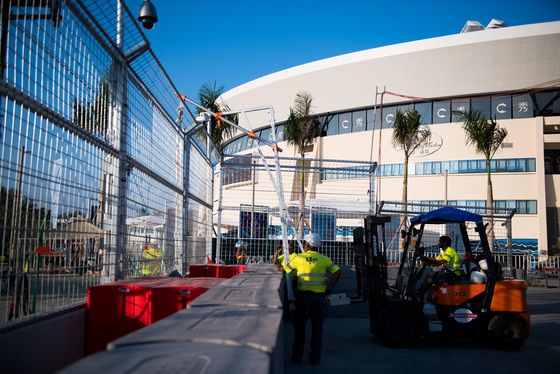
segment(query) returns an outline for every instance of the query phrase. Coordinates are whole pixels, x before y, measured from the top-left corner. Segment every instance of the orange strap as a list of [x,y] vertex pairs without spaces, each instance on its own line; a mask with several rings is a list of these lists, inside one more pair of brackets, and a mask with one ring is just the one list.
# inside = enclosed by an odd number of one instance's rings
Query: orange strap
[[185,101],[186,97],[186,96],[182,94],[177,94],[176,92],[176,96],[182,100]]
[[274,152],[274,149],[277,149],[277,152],[282,152],[282,149],[277,145],[273,145],[271,146]]
[[220,127],[221,122],[222,112],[216,112],[218,113],[214,113],[216,114],[214,115],[217,120],[217,126]]
[[250,138],[254,138],[255,136],[255,135],[254,131],[250,131],[248,134],[248,135]]

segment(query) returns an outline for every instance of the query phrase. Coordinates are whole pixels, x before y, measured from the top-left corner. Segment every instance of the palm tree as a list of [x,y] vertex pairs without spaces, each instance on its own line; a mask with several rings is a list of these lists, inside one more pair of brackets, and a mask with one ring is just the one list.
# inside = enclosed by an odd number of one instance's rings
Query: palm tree
[[[213,83],[207,82],[199,89],[198,96],[198,101],[200,105],[215,113],[231,111],[228,105],[224,103],[218,103],[218,99],[223,93],[225,88],[224,84],[218,87],[216,82]],[[218,121],[213,115],[211,118],[211,138],[215,145],[221,150],[223,141],[231,137],[235,131],[235,127],[228,124],[223,121],[218,126]],[[238,117],[236,113],[231,115],[224,115],[225,118],[234,123],[238,123]],[[198,114],[204,110],[199,109]]]
[[303,225],[305,201],[304,203],[305,194],[304,187],[305,183],[304,162],[306,147],[314,143],[315,138],[319,136],[321,132],[321,125],[319,119],[312,112],[312,105],[313,97],[309,92],[302,91],[296,95],[293,108],[290,108],[290,113],[285,126],[285,137],[289,145],[294,145],[301,158],[300,162],[302,168],[300,174],[300,198],[298,224],[298,234],[299,238],[303,238]]
[[[488,120],[482,111],[470,108],[469,113],[463,110],[459,111],[453,111],[453,113],[463,125],[462,126],[466,135],[466,144],[474,146],[476,153],[484,155],[486,160],[487,180],[487,200],[486,205],[491,216],[493,215],[493,193],[490,164],[493,157],[507,136],[508,133],[506,129],[500,127],[495,118]],[[490,247],[493,248],[493,221],[491,217],[490,237]]]
[[404,168],[403,191],[402,198],[403,206],[402,210],[406,210],[408,178],[408,166],[410,157],[418,147],[430,139],[431,135],[430,129],[426,126],[422,127],[420,123],[421,115],[411,107],[405,112],[398,110],[396,114],[393,126],[393,134],[392,138],[393,146],[400,146],[404,153]]

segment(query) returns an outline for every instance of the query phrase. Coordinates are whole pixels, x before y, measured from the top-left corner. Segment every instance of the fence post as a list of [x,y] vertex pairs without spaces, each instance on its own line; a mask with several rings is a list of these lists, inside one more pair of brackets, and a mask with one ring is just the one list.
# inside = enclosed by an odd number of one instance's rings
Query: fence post
[[[123,279],[123,263],[126,244],[126,197],[127,175],[127,114],[128,105],[127,100],[128,93],[127,84],[127,65],[126,61],[113,57],[111,68],[111,72],[114,79],[113,90],[114,105],[113,110],[113,121],[119,141],[119,154],[117,170],[115,174],[118,176],[117,183],[117,210],[115,252],[114,273],[112,276],[113,280]],[[124,19],[121,2],[118,2],[117,13],[117,48],[122,50],[123,46]]]
[[188,266],[187,248],[188,244],[189,210],[189,185],[190,146],[190,141],[191,137],[190,133],[187,133],[184,138],[184,153],[183,176],[184,181],[183,184],[183,234],[182,241],[183,245],[182,250],[182,275],[187,276]]

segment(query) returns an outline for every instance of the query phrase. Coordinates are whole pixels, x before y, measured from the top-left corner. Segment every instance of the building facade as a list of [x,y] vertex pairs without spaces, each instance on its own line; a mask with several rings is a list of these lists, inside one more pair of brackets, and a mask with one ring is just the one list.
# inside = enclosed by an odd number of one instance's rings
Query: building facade
[[[503,23],[494,23],[471,32],[467,26],[459,34],[371,49],[305,64],[260,78],[226,92],[222,97],[233,110],[265,106],[274,107],[276,135],[280,143],[283,138],[283,126],[297,93],[307,91],[313,95],[313,110],[321,119],[323,134],[309,151],[309,157],[324,159],[378,162],[376,190],[378,200],[400,201],[402,197],[404,154],[392,145],[392,124],[397,110],[405,110],[411,106],[421,114],[423,124],[429,127],[432,133],[431,141],[412,155],[409,166],[408,201],[471,206],[475,209],[486,207],[487,181],[485,158],[467,144],[464,131],[452,111],[473,108],[481,111],[489,118],[496,118],[500,126],[508,130],[508,135],[491,164],[495,207],[516,208],[516,213],[512,222],[513,238],[518,247],[538,251],[539,255],[546,256],[549,248],[558,242],[560,206],[558,194],[560,183],[560,22],[508,27]],[[226,143],[224,150],[225,155],[254,153],[254,140],[239,134]],[[251,112],[247,116],[257,135],[271,140],[271,122],[267,113]],[[283,156],[295,156],[295,150],[284,142],[279,145],[285,149]]]

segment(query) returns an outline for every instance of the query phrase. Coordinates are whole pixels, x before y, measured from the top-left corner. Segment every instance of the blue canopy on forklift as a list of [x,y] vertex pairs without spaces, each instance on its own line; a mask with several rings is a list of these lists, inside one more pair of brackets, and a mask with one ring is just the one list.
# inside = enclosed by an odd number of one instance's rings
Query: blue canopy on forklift
[[417,216],[411,218],[410,221],[412,226],[423,223],[428,224],[450,223],[469,222],[482,222],[482,216],[477,214],[455,208],[449,207],[444,207],[429,212],[423,213]]

